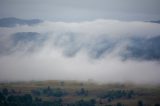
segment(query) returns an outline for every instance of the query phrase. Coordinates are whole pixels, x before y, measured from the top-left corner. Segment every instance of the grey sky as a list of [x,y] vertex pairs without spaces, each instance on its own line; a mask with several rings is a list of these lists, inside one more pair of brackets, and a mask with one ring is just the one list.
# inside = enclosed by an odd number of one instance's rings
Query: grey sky
[[0,0],[0,17],[8,17],[29,18],[36,18],[48,20],[61,21],[78,21],[87,20],[104,19],[108,19],[129,20],[159,20],[160,18],[160,0]]

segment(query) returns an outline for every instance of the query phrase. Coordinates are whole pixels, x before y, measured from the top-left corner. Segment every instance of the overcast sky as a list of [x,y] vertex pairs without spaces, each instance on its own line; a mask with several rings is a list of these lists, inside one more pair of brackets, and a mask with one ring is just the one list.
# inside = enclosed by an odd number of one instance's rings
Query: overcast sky
[[128,20],[155,20],[159,20],[160,18],[160,0],[0,0],[0,17],[9,17],[28,18],[35,18],[48,20],[61,21],[81,21],[88,20],[103,19],[107,19]]

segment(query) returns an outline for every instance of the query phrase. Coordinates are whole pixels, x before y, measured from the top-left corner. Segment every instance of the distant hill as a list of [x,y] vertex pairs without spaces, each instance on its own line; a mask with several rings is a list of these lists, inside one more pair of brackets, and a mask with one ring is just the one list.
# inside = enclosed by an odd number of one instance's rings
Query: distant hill
[[126,51],[128,51],[123,53],[126,55],[122,55],[125,57],[130,58],[132,58],[144,60],[160,60],[160,36],[154,36],[156,37],[146,38],[130,38],[130,43],[129,43],[127,48]]
[[42,21],[43,20],[35,19],[27,20],[23,19],[19,19],[14,17],[10,17],[6,18],[1,18],[0,21],[0,27],[15,27],[17,25],[29,25],[29,26],[41,23]]
[[148,22],[156,23],[160,24],[160,20],[155,20],[157,21],[150,21]]

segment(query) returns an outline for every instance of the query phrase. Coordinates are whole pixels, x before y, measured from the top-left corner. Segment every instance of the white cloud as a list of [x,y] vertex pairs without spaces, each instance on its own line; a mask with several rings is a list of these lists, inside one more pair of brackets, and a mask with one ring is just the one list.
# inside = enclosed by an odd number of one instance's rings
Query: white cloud
[[[101,43],[107,37],[112,42],[116,42],[122,38],[135,37],[133,36],[144,37],[152,37],[156,36],[160,34],[160,24],[151,23],[147,22],[128,22],[113,20],[97,20],[89,22],[90,21],[76,23],[56,22],[52,22],[46,21],[42,23],[35,26],[19,26],[11,28],[0,28],[1,34],[4,34],[3,39],[3,43],[1,39],[0,42],[3,45],[7,44],[13,48],[16,48],[8,42],[12,42],[8,39],[16,32],[38,32],[42,36],[47,37],[47,40],[40,47],[35,46],[37,51],[29,53],[25,51],[21,50],[16,50],[7,55],[0,55],[0,80],[32,80],[55,79],[71,79],[82,80],[93,79],[102,82],[119,82],[132,81],[138,83],[159,83],[160,79],[159,77],[160,73],[159,69],[160,69],[159,63],[151,61],[145,61],[130,60],[122,61],[118,55],[119,51],[123,51],[128,43],[127,44],[127,40],[122,42],[106,55],[104,55],[108,53],[105,52],[101,59],[95,59],[87,56],[90,53],[96,52],[97,48],[105,47],[109,44]],[[76,52],[76,56],[69,57],[62,54],[70,52]],[[24,45],[25,50],[30,47]],[[29,45],[31,45],[37,42],[33,42]]]

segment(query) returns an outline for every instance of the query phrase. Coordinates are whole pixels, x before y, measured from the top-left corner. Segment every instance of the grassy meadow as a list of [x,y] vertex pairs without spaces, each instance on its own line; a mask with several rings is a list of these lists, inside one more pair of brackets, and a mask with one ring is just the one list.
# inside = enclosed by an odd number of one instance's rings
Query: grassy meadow
[[0,106],[53,106],[160,106],[160,85],[152,85],[142,84],[144,85],[127,83],[123,84],[116,83],[110,84],[100,84],[92,82],[67,81],[51,80],[48,81],[40,81],[18,82],[10,82],[0,83]]

